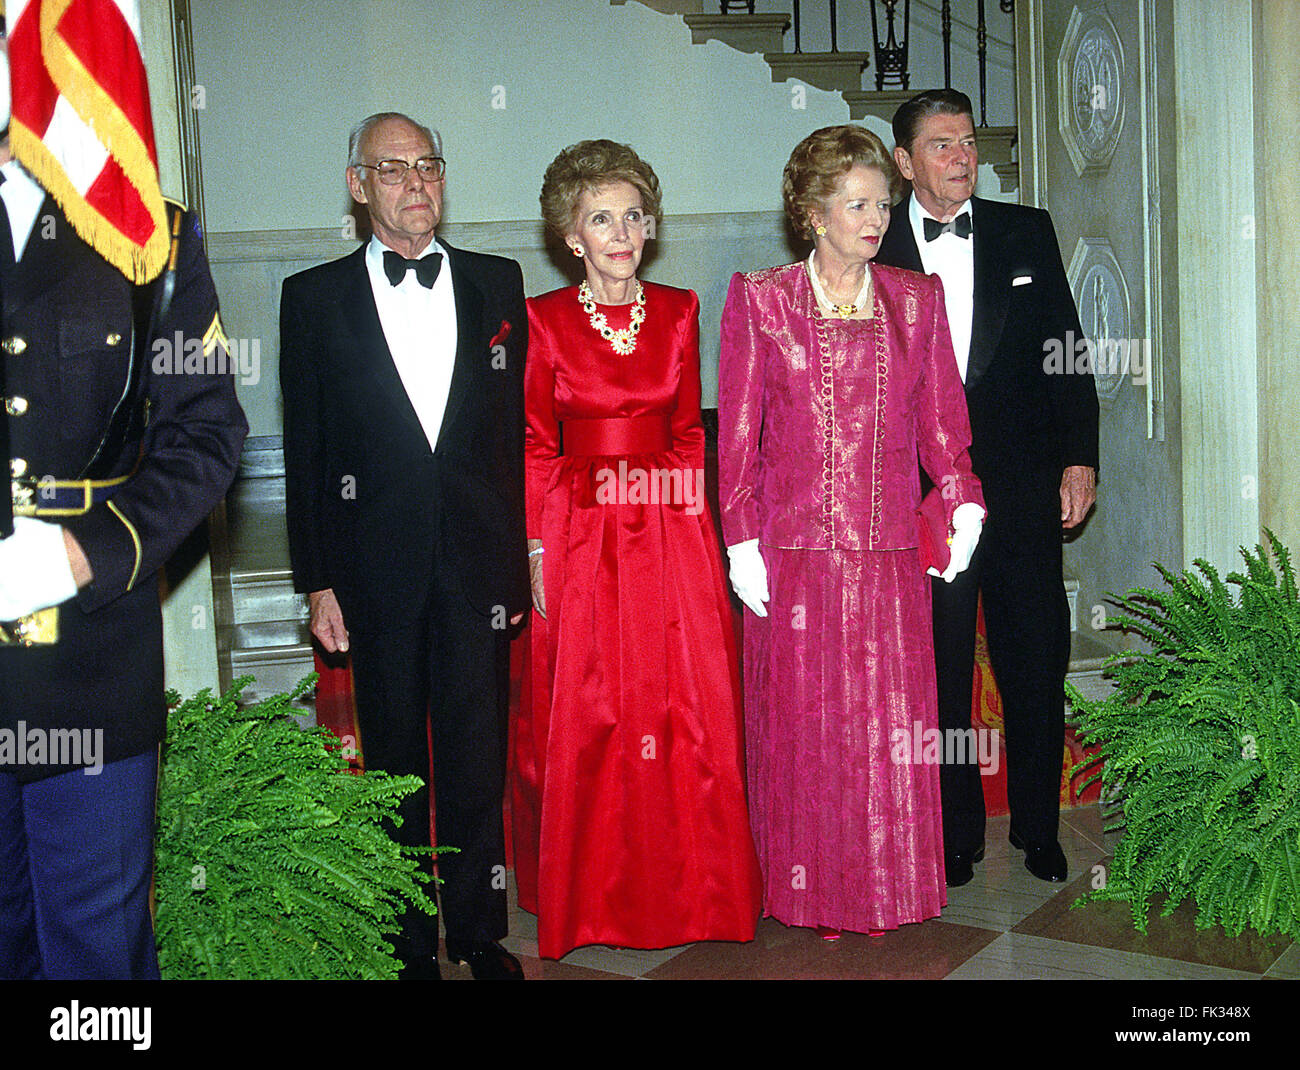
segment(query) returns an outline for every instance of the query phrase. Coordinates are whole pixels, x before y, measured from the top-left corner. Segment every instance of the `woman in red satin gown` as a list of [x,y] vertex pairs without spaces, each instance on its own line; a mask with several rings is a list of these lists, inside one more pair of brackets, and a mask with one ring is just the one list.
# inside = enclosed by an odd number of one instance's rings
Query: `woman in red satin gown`
[[736,641],[718,546],[703,489],[704,437],[699,412],[698,301],[694,292],[637,281],[636,269],[659,207],[658,181],[628,146],[594,140],[571,146],[548,167],[541,198],[547,222],[584,261],[588,281],[528,300],[530,338],[525,390],[528,535],[535,605],[519,717],[513,736],[512,819],[520,905],[538,916],[539,954],[553,959],[587,943],[655,949],[701,940],[752,940],[760,904],[759,876],[744,797]]

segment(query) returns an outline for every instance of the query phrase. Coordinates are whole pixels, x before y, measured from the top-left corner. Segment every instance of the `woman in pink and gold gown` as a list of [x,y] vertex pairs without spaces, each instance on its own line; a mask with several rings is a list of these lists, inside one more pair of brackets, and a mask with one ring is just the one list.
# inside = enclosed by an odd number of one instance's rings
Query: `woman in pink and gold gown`
[[734,276],[723,315],[719,396],[721,517],[735,589],[750,610],[744,617],[744,689],[750,814],[764,879],[764,914],[835,937],[841,929],[874,932],[937,916],[946,902],[938,766],[916,762],[915,738],[937,725],[929,581],[918,558],[919,459],[943,496],[953,544],[946,579],[967,566],[980,531],[984,500],[969,463],[969,425],[938,278],[870,264],[888,223],[895,172],[882,142],[861,126],[818,130],[796,148],[784,172],[785,207],[797,231],[816,235],[809,261]]
[[636,270],[659,204],[658,179],[630,148],[606,140],[570,146],[549,166],[542,191],[543,215],[585,265],[587,282],[529,299],[529,348],[525,387],[526,511],[535,608],[521,710],[514,732],[512,814],[519,904],[538,916],[539,954],[554,959],[585,943],[654,949],[701,940],[752,940],[759,909],[758,871],[744,800],[736,640],[717,540],[703,492],[704,438],[699,411],[698,300],[692,291],[637,281]]

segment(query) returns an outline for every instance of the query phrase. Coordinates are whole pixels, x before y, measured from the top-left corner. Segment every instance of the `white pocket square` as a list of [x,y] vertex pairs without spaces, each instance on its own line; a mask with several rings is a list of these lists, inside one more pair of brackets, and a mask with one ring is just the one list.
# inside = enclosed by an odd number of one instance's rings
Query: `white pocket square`
[[1013,287],[1026,285],[1033,283],[1033,277],[1029,275],[1023,275],[1013,278],[1012,283]]

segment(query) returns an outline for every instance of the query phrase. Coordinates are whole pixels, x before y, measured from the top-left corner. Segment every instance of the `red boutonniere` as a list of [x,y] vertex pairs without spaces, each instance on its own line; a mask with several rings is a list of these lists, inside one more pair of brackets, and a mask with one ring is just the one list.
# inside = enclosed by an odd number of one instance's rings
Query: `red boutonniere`
[[508,321],[503,320],[500,328],[489,344],[489,349],[495,348],[499,344],[503,343],[509,335],[512,327]]

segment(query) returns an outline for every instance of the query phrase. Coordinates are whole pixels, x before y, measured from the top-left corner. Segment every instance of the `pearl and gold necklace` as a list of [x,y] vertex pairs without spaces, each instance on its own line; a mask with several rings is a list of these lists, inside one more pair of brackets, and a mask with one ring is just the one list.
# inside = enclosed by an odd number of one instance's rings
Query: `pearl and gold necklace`
[[859,313],[865,308],[872,282],[869,265],[864,270],[864,282],[854,302],[850,304],[837,304],[831,301],[821,282],[813,260],[815,252],[808,257],[807,269],[817,302],[823,313],[837,316],[842,319],[847,319]]
[[621,355],[631,354],[636,349],[637,337],[640,327],[645,318],[645,299],[643,286],[638,279],[636,294],[631,312],[631,319],[628,327],[617,331],[609,327],[606,316],[597,309],[592,291],[587,281],[581,283],[578,290],[578,298],[583,309],[588,315],[592,327],[604,338],[610,342],[615,352]]

